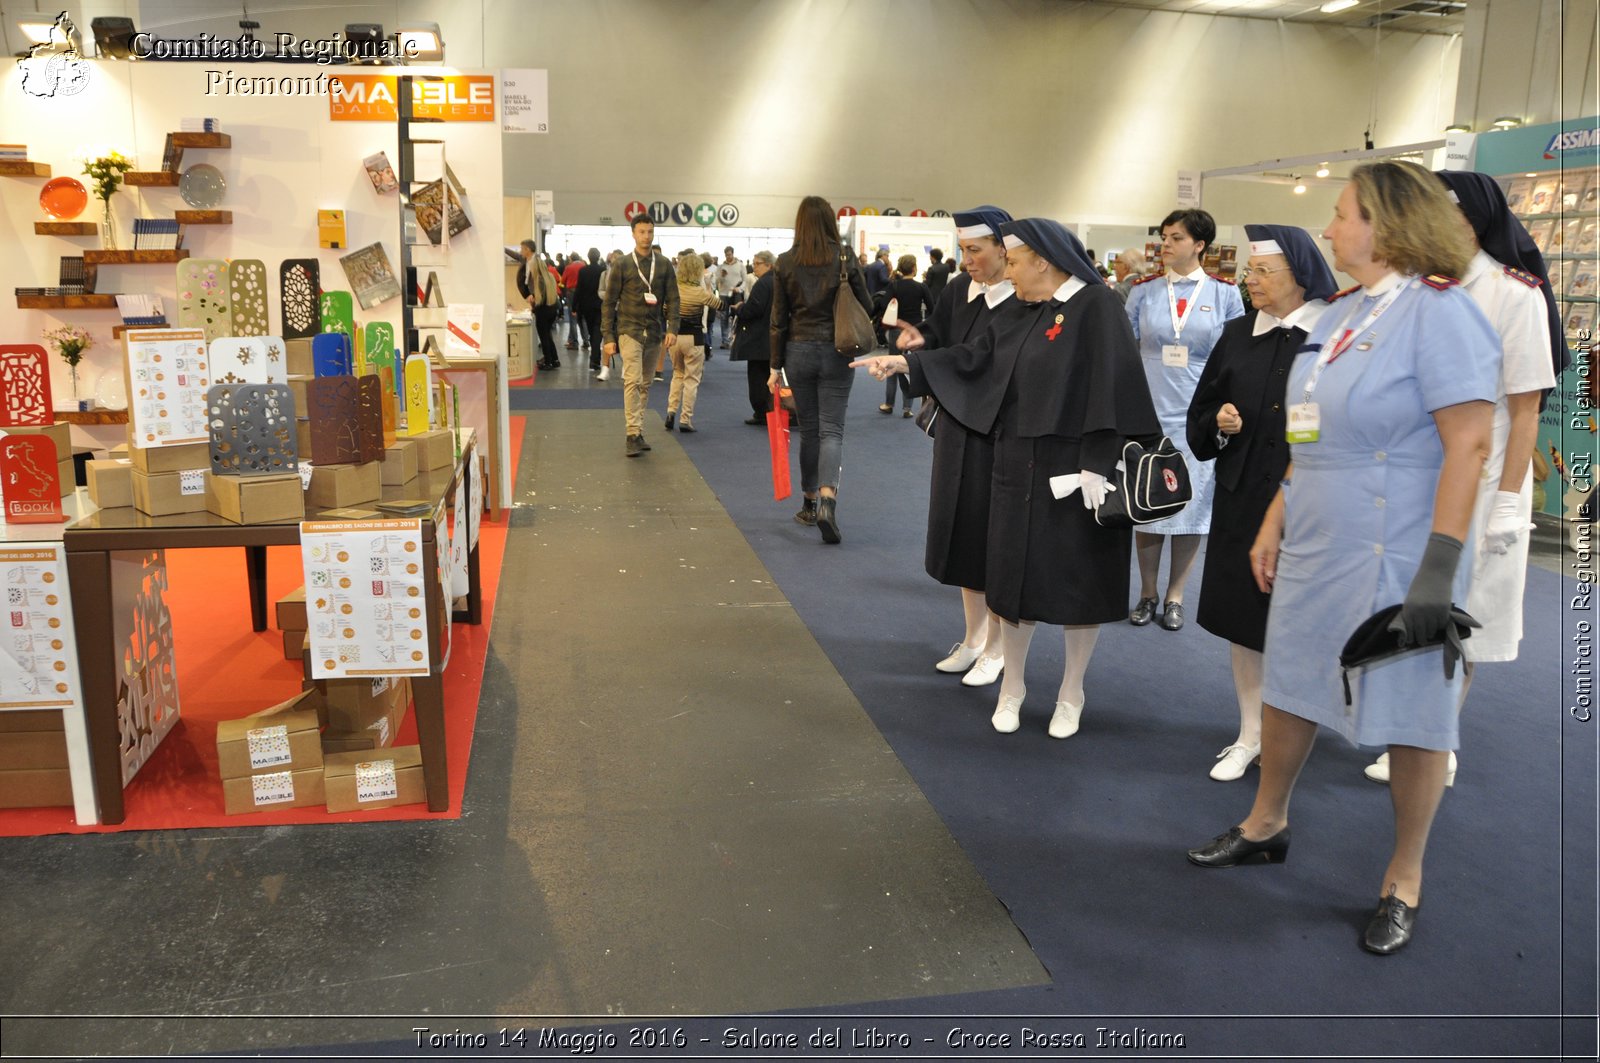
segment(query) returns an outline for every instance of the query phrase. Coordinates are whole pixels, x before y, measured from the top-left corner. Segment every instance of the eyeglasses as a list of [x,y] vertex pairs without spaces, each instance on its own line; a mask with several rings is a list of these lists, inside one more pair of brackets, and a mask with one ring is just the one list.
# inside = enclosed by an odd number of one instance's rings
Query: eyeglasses
[[1247,280],[1252,276],[1256,276],[1264,280],[1275,274],[1289,272],[1291,267],[1246,267],[1241,274],[1241,278]]

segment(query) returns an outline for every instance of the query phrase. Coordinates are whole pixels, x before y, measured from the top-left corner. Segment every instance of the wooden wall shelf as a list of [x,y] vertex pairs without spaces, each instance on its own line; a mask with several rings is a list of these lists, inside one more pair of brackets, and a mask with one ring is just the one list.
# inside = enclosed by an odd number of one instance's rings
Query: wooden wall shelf
[[128,410],[119,410],[98,409],[87,411],[55,411],[54,415],[57,421],[81,425],[107,425],[126,424],[129,420]]
[[16,296],[17,309],[117,309],[116,294],[102,294],[63,295],[47,296]]
[[142,249],[140,250],[86,250],[83,257],[86,265],[139,264],[149,264],[174,263],[189,258],[189,249]]
[[221,133],[188,132],[175,132],[170,135],[173,146],[185,149],[231,149],[231,135]]
[[177,210],[174,217],[181,225],[231,225],[233,221],[232,210]]
[[138,187],[178,187],[182,174],[174,171],[131,171],[124,174],[123,179],[127,185]]
[[47,164],[28,161],[5,160],[0,162],[0,176],[29,177],[40,177],[49,178],[52,174],[51,167]]
[[98,234],[100,228],[98,223],[92,222],[58,221],[49,222],[35,221],[34,226],[35,235],[54,236],[93,236]]

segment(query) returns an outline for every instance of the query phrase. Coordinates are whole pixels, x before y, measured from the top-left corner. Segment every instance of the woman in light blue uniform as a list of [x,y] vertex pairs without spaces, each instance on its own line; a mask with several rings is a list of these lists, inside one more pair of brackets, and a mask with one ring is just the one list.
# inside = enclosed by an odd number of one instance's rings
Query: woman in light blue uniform
[[[1162,603],[1161,626],[1174,632],[1183,626],[1183,592],[1203,536],[1209,531],[1215,465],[1195,460],[1186,438],[1188,409],[1210,353],[1227,321],[1244,314],[1242,297],[1231,282],[1206,275],[1199,264],[1217,236],[1213,216],[1199,209],[1172,211],[1161,224],[1163,272],[1135,282],[1125,308],[1139,344],[1145,373],[1163,431],[1186,457],[1194,498],[1177,516],[1143,526],[1134,535],[1141,580],[1140,599],[1128,616],[1131,623],[1142,627],[1155,618],[1158,601]],[[1168,535],[1173,538],[1167,591],[1160,600],[1156,596],[1163,541]]]
[[1372,614],[1403,602],[1395,627],[1405,644],[1426,644],[1443,629],[1452,602],[1464,602],[1473,562],[1463,555],[1490,433],[1501,363],[1500,343],[1486,318],[1453,278],[1466,270],[1472,256],[1453,206],[1432,174],[1410,162],[1360,166],[1341,195],[1328,231],[1337,267],[1362,283],[1331,303],[1293,365],[1287,397],[1291,464],[1284,485],[1268,512],[1250,556],[1257,583],[1272,595],[1265,647],[1262,773],[1253,809],[1242,823],[1188,854],[1192,863],[1223,868],[1259,855],[1274,863],[1287,858],[1289,795],[1321,724],[1360,745],[1389,747],[1396,844],[1381,881],[1381,900],[1363,935],[1363,948],[1390,954],[1409,942],[1419,902],[1425,844],[1443,790],[1448,751],[1455,748],[1462,672],[1437,647],[1388,658],[1351,672],[1351,703],[1346,702],[1338,656],[1347,637]]

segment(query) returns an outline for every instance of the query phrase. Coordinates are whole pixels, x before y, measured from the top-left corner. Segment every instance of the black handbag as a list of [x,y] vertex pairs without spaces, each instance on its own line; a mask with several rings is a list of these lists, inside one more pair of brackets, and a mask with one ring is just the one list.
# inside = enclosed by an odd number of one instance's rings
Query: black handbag
[[1112,483],[1115,488],[1095,511],[1095,519],[1101,526],[1117,528],[1135,527],[1168,518],[1180,512],[1192,497],[1192,487],[1184,456],[1165,435],[1154,446],[1132,439],[1125,441]]
[[937,430],[938,420],[941,409],[936,400],[931,395],[923,398],[915,417],[914,423],[927,437],[934,438]]

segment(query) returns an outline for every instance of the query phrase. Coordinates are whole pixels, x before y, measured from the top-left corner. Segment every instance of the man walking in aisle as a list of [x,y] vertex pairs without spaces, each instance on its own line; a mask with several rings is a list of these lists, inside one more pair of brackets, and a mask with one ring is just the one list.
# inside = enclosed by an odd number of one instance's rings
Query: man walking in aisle
[[601,295],[604,271],[599,250],[592,247],[588,250],[588,263],[579,269],[575,291],[576,307],[580,320],[591,371],[598,372],[601,367],[601,331],[600,326],[602,302]]
[[602,327],[605,359],[620,353],[622,361],[626,428],[625,453],[629,458],[651,449],[643,436],[643,424],[650,386],[660,363],[663,349],[675,344],[679,304],[675,269],[669,260],[653,248],[655,226],[647,215],[638,215],[630,222],[636,249],[611,268],[602,304]]
[[[722,349],[730,347],[730,331],[733,320],[731,306],[737,301],[736,293],[742,296],[747,276],[744,264],[736,258],[734,248],[730,246],[724,249],[725,259],[716,266],[716,289],[722,304],[720,309],[713,312],[715,320],[720,319],[722,326]],[[710,328],[707,332],[708,347],[710,342]]]

